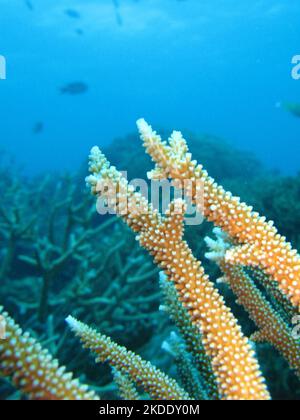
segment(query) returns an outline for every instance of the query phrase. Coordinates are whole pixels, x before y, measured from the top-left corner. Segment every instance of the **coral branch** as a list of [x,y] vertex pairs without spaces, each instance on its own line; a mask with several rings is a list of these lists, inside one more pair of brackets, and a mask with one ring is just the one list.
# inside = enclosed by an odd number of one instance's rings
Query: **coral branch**
[[192,397],[193,399],[198,400],[209,400],[208,395],[197,370],[193,362],[193,358],[191,356],[187,351],[183,342],[177,334],[173,332],[170,335],[169,339],[163,342],[162,347],[163,349],[174,357],[178,374],[180,379],[180,382]]
[[297,310],[292,304],[286,296],[282,293],[278,287],[278,283],[271,278],[267,275],[261,270],[256,268],[249,269],[251,274],[255,279],[266,291],[270,297],[272,304],[277,312],[279,312],[281,316],[285,319],[288,324],[290,324],[292,318],[298,314]]
[[0,306],[0,311],[5,321],[6,332],[4,339],[0,339],[0,369],[1,375],[8,376],[13,384],[31,399],[40,400],[95,400],[99,399],[93,391],[89,391],[87,386],[79,383],[78,379],[72,379],[72,373],[65,373],[65,367],[59,367],[57,360],[53,359],[49,352],[41,347],[39,343],[27,333],[23,333],[21,329],[7,313]]
[[238,303],[244,307],[249,314],[251,318],[255,323],[259,330],[252,338],[260,342],[268,342],[274,346],[287,360],[294,371],[300,376],[300,341],[294,338],[290,327],[272,307],[270,303],[265,298],[252,279],[244,270],[241,266],[231,265],[225,261],[225,255],[230,245],[228,238],[220,229],[215,228],[214,232],[217,238],[216,241],[206,237],[206,241],[210,248],[210,252],[205,255],[210,259],[216,261],[224,274],[228,284],[238,298]]
[[139,400],[140,398],[134,383],[133,382],[128,376],[119,372],[116,368],[112,368],[113,375],[114,381],[117,384],[119,392],[120,395],[123,400]]
[[184,400],[189,398],[185,391],[180,388],[176,381],[168,377],[158,369],[151,365],[150,363],[143,360],[137,355],[116,344],[109,338],[97,332],[70,316],[66,320],[73,332],[78,336],[85,346],[99,356],[95,361],[107,362],[121,373],[125,375],[129,375],[137,384],[142,386],[150,395],[153,399],[164,400]]
[[193,364],[198,371],[205,385],[205,389],[210,399],[217,400],[219,399],[218,388],[217,389],[216,379],[213,372],[210,359],[206,354],[202,341],[202,337],[199,329],[192,322],[189,314],[185,307],[182,304],[179,299],[178,293],[173,283],[167,279],[162,271],[160,274],[160,286],[163,292],[164,298],[164,304],[160,308],[169,315],[176,325],[185,342],[187,349],[193,357]]
[[[287,241],[277,231],[272,222],[268,222],[250,207],[240,201],[239,197],[233,197],[231,193],[227,192],[212,179],[202,167],[192,160],[192,156],[188,151],[187,145],[181,134],[177,132],[173,133],[168,144],[161,139],[144,120],[139,120],[137,123],[145,148],[157,165],[154,175],[158,173],[162,176],[182,181],[187,180],[200,180],[204,186],[204,200],[199,209],[209,221],[220,227],[242,246],[235,251],[230,250],[226,256],[227,262],[259,267],[274,278],[279,284],[281,290],[299,310],[300,306],[300,257]],[[192,203],[197,205],[195,192],[191,190],[190,197]]]

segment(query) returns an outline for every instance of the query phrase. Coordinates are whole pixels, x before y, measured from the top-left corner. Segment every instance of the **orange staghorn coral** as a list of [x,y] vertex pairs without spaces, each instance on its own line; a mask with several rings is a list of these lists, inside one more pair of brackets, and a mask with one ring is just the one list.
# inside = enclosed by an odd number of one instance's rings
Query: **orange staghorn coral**
[[99,357],[95,361],[107,362],[113,367],[123,374],[128,375],[139,385],[143,387],[148,394],[154,399],[163,400],[183,400],[190,399],[187,393],[172,379],[148,362],[144,361],[141,357],[119,345],[114,342],[108,337],[99,333],[71,316],[69,316],[66,320],[72,330],[80,339],[85,347],[89,349]]
[[91,187],[93,193],[106,200],[108,207],[116,210],[133,230],[138,233],[138,238],[142,246],[147,249],[154,258],[156,263],[162,268],[169,279],[174,282],[179,293],[179,297],[189,311],[192,321],[201,331],[204,347],[212,362],[212,366],[218,385],[221,398],[231,400],[266,400],[270,398],[255,355],[248,340],[243,334],[235,318],[205,273],[201,263],[195,259],[187,244],[183,239],[185,206],[182,200],[174,200],[164,218],[153,208],[141,194],[136,192],[115,168],[111,166],[99,149],[96,147],[91,150],[90,161],[90,169],[91,175],[87,178],[87,182]]
[[244,307],[258,328],[258,330],[251,338],[257,342],[268,342],[274,346],[286,359],[293,370],[300,378],[300,340],[294,337],[291,329],[286,321],[281,317],[279,312],[276,312],[260,290],[256,286],[252,278],[246,273],[244,268],[240,266],[227,263],[224,258],[227,249],[230,249],[231,244],[227,235],[222,232],[219,228],[215,228],[214,232],[216,236],[216,240],[207,237],[205,240],[211,251],[205,255],[207,258],[217,263],[224,274],[224,279],[238,298],[238,303]]
[[[192,160],[192,156],[188,151],[187,143],[179,132],[173,132],[169,140],[169,144],[163,142],[158,134],[142,119],[137,122],[141,137],[148,153],[156,164],[156,168],[149,176],[153,178],[172,178],[175,182],[189,180],[203,182],[204,203],[197,207],[207,219],[226,232],[240,245],[226,252],[225,258],[228,263],[255,267],[259,267],[277,281],[281,290],[299,310],[300,306],[300,257],[290,244],[278,232],[271,221],[267,222],[265,218],[254,212],[253,208],[241,202],[239,198],[226,191],[214,181],[202,167]],[[192,202],[197,205],[195,192],[192,188],[188,194]]]
[[27,332],[23,333],[21,329],[7,313],[0,306],[0,312],[5,322],[5,334],[3,339],[0,339],[0,371],[1,375],[8,376],[13,384],[31,399],[38,400],[100,400],[93,391],[89,391],[87,385],[80,384],[77,379],[72,379],[72,373],[65,373],[65,367],[59,367],[58,361],[52,358],[49,352],[45,349],[33,338]]

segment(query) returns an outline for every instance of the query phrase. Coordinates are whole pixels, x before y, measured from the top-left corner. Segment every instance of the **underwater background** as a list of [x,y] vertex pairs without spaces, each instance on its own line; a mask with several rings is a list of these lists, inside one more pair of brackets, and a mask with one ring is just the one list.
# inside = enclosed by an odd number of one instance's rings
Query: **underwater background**
[[[0,0],[0,54],[6,61],[6,78],[0,81],[0,303],[23,329],[27,330],[64,365],[105,398],[118,398],[117,389],[108,366],[95,365],[93,357],[80,347],[65,325],[65,317],[72,314],[153,363],[172,377],[177,377],[173,355],[162,345],[176,327],[161,309],[162,294],[158,279],[159,270],[135,240],[133,233],[115,217],[100,216],[96,213],[94,201],[85,185],[88,152],[96,143],[119,170],[128,170],[128,179],[145,178],[153,166],[144,151],[135,126],[135,120],[144,116],[166,139],[173,128],[182,131],[194,156],[216,180],[274,222],[278,229],[296,249],[300,250],[300,81],[292,77],[292,58],[300,53],[299,1],[257,0],[69,0]],[[300,399],[299,381],[282,357],[269,344],[256,344],[256,351],[273,399]],[[203,238],[211,233],[212,224],[205,222],[199,226],[187,229],[186,236],[189,244],[213,279],[220,277],[218,269],[204,257],[206,247]],[[238,318],[247,337],[255,331],[255,327],[226,285],[217,285]],[[0,380],[0,399],[26,398],[4,378]],[[72,247],[79,237],[81,241],[75,252]]]

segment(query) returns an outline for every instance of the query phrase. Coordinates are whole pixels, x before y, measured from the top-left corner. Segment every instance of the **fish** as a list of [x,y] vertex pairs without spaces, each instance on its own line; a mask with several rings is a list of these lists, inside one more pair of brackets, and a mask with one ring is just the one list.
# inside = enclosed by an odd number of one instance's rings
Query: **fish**
[[61,94],[65,94],[74,95],[82,94],[88,91],[88,85],[82,82],[72,82],[60,88],[60,90]]
[[112,0],[114,7],[117,9],[120,7],[119,0]]
[[67,9],[63,12],[65,12],[65,14],[71,18],[78,19],[80,19],[81,16],[80,13],[73,9]]
[[285,110],[289,112],[293,115],[299,118],[300,118],[300,103],[296,103],[286,102],[287,103],[283,103],[282,106]]
[[34,134],[41,134],[39,133],[43,132],[44,128],[44,123],[42,122],[37,122],[34,126],[32,131],[33,131]]
[[34,9],[34,7],[31,1],[29,0],[25,0],[25,4],[29,10],[33,11]]
[[120,5],[119,0],[112,0],[113,2],[113,3],[115,10],[116,21],[118,25],[119,26],[123,26],[123,21],[122,17],[120,13]]
[[118,25],[119,26],[123,26],[123,20],[121,14],[118,12],[116,12],[116,21]]
[[84,35],[84,31],[80,28],[78,28],[75,30],[76,34],[82,36],[80,35]]

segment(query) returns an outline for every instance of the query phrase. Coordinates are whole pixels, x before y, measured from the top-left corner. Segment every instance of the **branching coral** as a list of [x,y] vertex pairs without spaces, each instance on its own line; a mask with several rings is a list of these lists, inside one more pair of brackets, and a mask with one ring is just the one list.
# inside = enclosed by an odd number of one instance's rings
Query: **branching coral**
[[[19,260],[31,266],[35,271],[39,273],[42,279],[42,286],[38,311],[39,321],[44,322],[48,313],[49,296],[52,285],[57,275],[63,268],[70,259],[78,258],[84,251],[84,242],[97,233],[89,228],[92,216],[91,211],[87,212],[81,211],[87,207],[85,201],[79,205],[73,204],[75,193],[71,188],[65,200],[61,201],[55,202],[51,209],[48,220],[48,228],[47,235],[40,236],[36,233],[33,255],[19,255]],[[55,235],[57,218],[57,213],[63,209],[65,209],[66,216],[62,230],[59,235]],[[99,234],[107,225],[100,225],[96,230]],[[109,224],[114,223],[111,220]]]
[[0,312],[5,322],[5,335],[3,339],[0,339],[0,370],[1,374],[9,377],[14,385],[24,393],[31,399],[42,400],[94,400],[99,399],[93,391],[89,391],[87,386],[79,383],[78,379],[72,379],[72,373],[65,373],[65,367],[59,367],[58,361],[54,359],[46,349],[43,349],[39,343],[27,333],[23,333],[21,329],[7,313],[0,306]]
[[[6,180],[5,175],[10,175],[8,169],[2,176],[0,183],[3,187],[1,201],[4,212],[0,211],[0,272],[5,273],[1,278],[0,300],[21,325],[32,330],[45,345],[69,367],[78,373],[84,365],[84,370],[90,381],[102,386],[112,379],[106,371],[98,378],[87,355],[80,352],[73,358],[71,339],[65,334],[63,319],[69,313],[79,316],[85,322],[95,322],[104,333],[114,338],[118,337],[121,343],[127,345],[133,339],[136,352],[148,342],[153,330],[157,328],[162,317],[156,310],[159,303],[159,288],[155,281],[158,270],[154,268],[150,258],[141,250],[129,229],[113,217],[103,221],[99,226],[95,226],[96,215],[92,198],[85,189],[81,178],[80,184],[75,177],[55,177],[39,178],[38,182],[23,179],[14,172],[11,176],[12,180]],[[14,241],[11,247],[9,240],[11,227],[14,229]],[[11,223],[6,222],[5,215],[11,219]],[[45,189],[48,193],[45,200]]]
[[[265,272],[273,277],[278,283],[282,292],[288,296],[293,304],[299,309],[300,305],[300,258],[296,251],[291,246],[277,231],[272,222],[268,222],[250,207],[240,201],[239,197],[234,197],[215,182],[197,162],[192,160],[192,156],[188,151],[187,143],[179,132],[173,132],[170,138],[169,145],[160,138],[144,120],[139,120],[138,125],[141,136],[147,151],[156,163],[156,168],[150,175],[151,179],[160,178],[173,178],[175,182],[187,180],[199,181],[203,182],[204,200],[199,209],[207,219],[227,232],[239,245],[228,250],[224,259],[229,263],[262,268]],[[192,202],[197,205],[195,192],[193,188],[188,194]]]
[[114,381],[117,384],[120,397],[124,400],[139,400],[140,398],[138,392],[134,383],[131,378],[127,375],[120,373],[117,369],[113,367],[112,369]]
[[[6,251],[4,257],[0,263],[0,279],[3,281],[10,272],[16,252],[18,242],[27,240],[30,238],[32,230],[37,218],[36,215],[33,215],[25,210],[26,206],[20,206],[19,203],[24,203],[27,198],[24,195],[22,189],[19,184],[14,182],[13,184],[6,188],[5,195],[2,199],[2,203],[0,206],[0,237],[6,244]],[[6,201],[5,198],[9,199],[9,205]]]
[[171,205],[164,218],[155,210],[140,193],[136,193],[121,174],[112,166],[96,146],[91,152],[90,159],[90,176],[86,179],[93,192],[106,200],[109,207],[116,210],[133,230],[138,233],[139,243],[153,255],[155,260],[163,269],[170,280],[174,281],[180,298],[188,309],[193,322],[200,329],[207,354],[211,357],[213,370],[217,380],[221,397],[228,399],[269,399],[269,394],[266,387],[253,351],[247,339],[243,334],[229,308],[225,306],[223,299],[205,274],[200,262],[195,259],[187,244],[183,239],[185,204],[180,200],[175,200]]
[[206,353],[202,341],[202,337],[199,329],[193,324],[189,314],[180,301],[177,290],[172,282],[168,281],[165,275],[161,271],[160,276],[160,286],[163,292],[164,304],[159,308],[167,313],[174,322],[178,329],[185,343],[187,350],[191,355],[193,359],[193,364],[200,376],[204,386],[205,391],[210,399],[217,400],[219,397],[218,390],[210,359]]
[[262,270],[254,268],[249,268],[248,271],[252,276],[258,283],[267,293],[269,297],[273,307],[288,324],[290,323],[292,318],[298,314],[297,309],[293,306],[289,300],[280,290],[277,282],[273,280],[270,276],[266,275]]
[[[7,328],[7,339],[0,342],[0,365],[3,374],[9,377],[16,387],[33,399],[97,399],[96,395],[64,371],[53,358],[59,356],[63,363],[68,363],[68,368],[77,372],[83,367],[89,381],[92,375],[97,392],[112,393],[117,389],[122,399],[154,398],[159,399],[270,399],[269,394],[256,359],[253,345],[245,336],[216,286],[211,281],[185,241],[184,217],[187,205],[181,200],[173,200],[164,217],[152,207],[108,161],[98,148],[93,148],[90,158],[90,176],[87,182],[99,199],[98,204],[120,215],[134,232],[141,245],[153,256],[158,268],[154,268],[126,228],[115,218],[109,218],[96,228],[91,199],[78,191],[74,179],[67,178],[59,182],[47,179],[28,190],[18,181],[5,188],[0,216],[0,238],[6,240],[7,247],[1,250],[0,274],[2,282],[0,298],[4,298],[28,332],[24,334],[7,313],[3,313]],[[191,181],[185,191],[200,213],[223,229],[217,231],[217,241],[206,238],[211,251],[207,256],[217,264],[224,274],[223,280],[229,285],[259,329],[250,338],[260,343],[266,341],[279,350],[299,377],[300,344],[291,328],[299,307],[299,258],[273,226],[214,182],[192,158],[181,134],[174,132],[168,145],[141,119],[138,124],[145,146],[158,165],[150,175],[151,179],[174,178],[173,185],[180,187],[187,181]],[[112,368],[114,385],[110,384],[110,370],[102,366],[100,376],[82,349],[74,355],[73,343],[65,329],[62,335],[62,321],[68,312],[80,317],[84,324],[69,316],[68,323],[84,344],[98,355],[98,361],[107,362]],[[153,346],[148,346],[146,359],[155,360],[172,375],[176,365],[177,381],[134,353],[115,343],[107,334],[124,343],[130,336],[136,352],[148,340],[154,330]],[[161,309],[171,317],[181,337],[173,333],[170,340],[165,341],[166,331],[175,327],[165,323],[165,315],[156,311],[161,296],[154,280],[160,268],[164,270],[160,283],[164,300]],[[204,200],[199,203],[197,185],[203,186]],[[100,334],[87,326],[91,322],[107,335]],[[264,348],[270,353],[270,346],[257,345],[259,356]],[[10,389],[4,380],[0,386],[6,395]],[[48,191],[49,202],[43,203],[44,189]],[[5,328],[0,314],[0,337]],[[204,253],[197,242],[196,255]],[[231,292],[220,286],[227,298]],[[207,222],[201,232],[205,232],[211,226]],[[246,314],[240,310],[243,325]],[[157,351],[163,341],[164,352]],[[149,395],[139,395],[141,388]],[[148,356],[152,350],[156,357]]]
[[[133,342],[133,349],[138,352],[145,347],[151,338],[154,330],[160,334],[167,322],[157,310],[160,296],[156,280],[158,270],[154,269],[151,259],[141,250],[129,229],[113,217],[103,221],[99,226],[95,225],[96,216],[92,197],[85,189],[81,178],[60,176],[43,178],[39,177],[38,181],[23,179],[15,170],[12,174],[8,169],[3,174],[0,168],[1,176],[0,185],[2,193],[1,205],[13,223],[15,215],[19,215],[14,224],[14,231],[29,227],[24,233],[15,235],[12,250],[8,259],[10,227],[0,210],[0,267],[5,267],[5,274],[1,279],[0,301],[22,327],[38,340],[43,348],[48,348],[51,354],[77,376],[83,373],[87,382],[91,383],[104,398],[111,398],[115,396],[116,389],[109,371],[103,367],[95,368],[92,360],[84,350],[78,351],[74,358],[73,341],[66,332],[64,319],[70,312],[85,322],[95,322],[103,333],[118,339],[121,344],[126,345]],[[15,396],[13,387],[0,377],[0,398],[20,398],[20,393]],[[149,348],[146,356],[151,358],[153,350]]]
[[188,352],[182,339],[175,333],[171,332],[169,339],[164,341],[162,345],[163,349],[174,357],[179,378],[182,385],[188,392],[191,397],[196,400],[208,400],[209,398],[208,394],[204,385],[202,382],[196,367],[193,363],[193,359]]
[[226,250],[230,248],[231,244],[227,235],[223,233],[220,229],[215,228],[216,240],[209,238],[205,238],[210,250],[206,255],[209,259],[215,261],[219,266],[224,274],[224,280],[238,297],[238,303],[242,305],[247,311],[254,322],[259,329],[252,338],[258,342],[268,342],[278,349],[288,361],[292,369],[300,376],[300,341],[294,338],[290,326],[270,304],[255,284],[254,280],[245,271],[241,266],[229,264],[225,260]]
[[153,399],[166,400],[190,399],[185,391],[180,388],[176,381],[170,378],[158,369],[151,365],[150,363],[143,360],[138,356],[113,342],[111,339],[97,332],[70,316],[66,319],[70,327],[81,340],[85,346],[95,353],[98,357],[97,361],[107,362],[123,374],[128,375],[138,384],[142,386],[150,395]]

